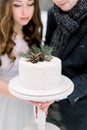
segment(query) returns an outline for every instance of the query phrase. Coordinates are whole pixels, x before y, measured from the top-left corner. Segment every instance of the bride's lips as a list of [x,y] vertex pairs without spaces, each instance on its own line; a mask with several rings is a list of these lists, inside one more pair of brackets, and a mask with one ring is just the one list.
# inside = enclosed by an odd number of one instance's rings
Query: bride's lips
[[25,21],[29,20],[29,17],[22,17],[21,20]]

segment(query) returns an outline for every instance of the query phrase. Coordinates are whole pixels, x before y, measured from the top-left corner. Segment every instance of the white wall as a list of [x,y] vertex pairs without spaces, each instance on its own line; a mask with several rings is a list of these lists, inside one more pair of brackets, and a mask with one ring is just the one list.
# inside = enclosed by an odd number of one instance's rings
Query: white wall
[[53,3],[52,4],[52,0],[39,0],[40,4],[40,7],[42,11],[41,12],[41,18],[43,26],[43,34],[42,39],[44,43],[45,40],[46,31],[47,25],[47,12],[48,8],[50,8],[51,7]]
[[41,9],[43,10],[47,10],[51,5],[52,7],[52,0],[39,0]]
[[47,24],[47,11],[41,11],[41,18],[43,26],[43,31],[42,40],[44,43],[45,39],[46,32]]

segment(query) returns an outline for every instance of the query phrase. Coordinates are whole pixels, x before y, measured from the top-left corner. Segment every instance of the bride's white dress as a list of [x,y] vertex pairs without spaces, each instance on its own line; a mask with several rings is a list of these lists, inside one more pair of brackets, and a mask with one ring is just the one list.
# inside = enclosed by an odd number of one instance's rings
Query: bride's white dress
[[[25,101],[17,99],[13,99],[0,95],[0,130],[23,130],[24,128],[25,127],[32,123],[34,121],[33,110],[33,106],[29,104],[28,105]],[[10,62],[9,58],[5,55],[1,57],[3,65],[2,63],[2,66],[0,68],[0,80],[2,80],[6,82],[9,82],[10,79],[15,76],[18,75],[18,66],[19,58],[20,58],[19,54],[21,51],[26,52],[28,49],[27,43],[22,39],[18,36],[16,36],[15,40],[14,40],[16,44],[15,48],[14,46],[14,51],[13,51],[14,53],[17,57],[15,63],[14,63],[12,68],[12,64],[11,66]]]

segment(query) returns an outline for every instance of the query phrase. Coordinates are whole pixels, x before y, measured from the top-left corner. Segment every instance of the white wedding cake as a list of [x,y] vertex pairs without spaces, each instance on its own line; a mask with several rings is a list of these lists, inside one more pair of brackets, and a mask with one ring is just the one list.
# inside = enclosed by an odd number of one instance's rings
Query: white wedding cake
[[36,63],[34,63],[26,61],[26,59],[24,58],[20,58],[19,63],[19,81],[21,86],[22,84],[22,87],[32,90],[51,90],[56,88],[60,84],[61,76],[61,60],[59,58],[53,57],[49,62],[47,61],[40,62],[42,61],[40,61]]

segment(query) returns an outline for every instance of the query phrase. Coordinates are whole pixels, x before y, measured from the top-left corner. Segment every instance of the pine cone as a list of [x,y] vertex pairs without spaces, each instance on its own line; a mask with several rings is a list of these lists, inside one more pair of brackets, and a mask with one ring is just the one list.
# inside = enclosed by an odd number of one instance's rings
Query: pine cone
[[26,61],[30,62],[29,61],[33,63],[37,63],[39,61],[43,61],[44,59],[44,55],[40,52],[38,53],[31,56],[33,57],[31,57]]
[[52,58],[52,56],[50,55],[46,55],[44,59],[47,61],[50,61]]

